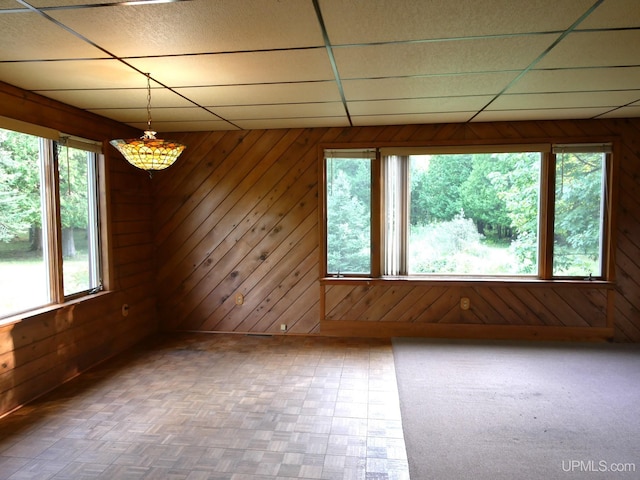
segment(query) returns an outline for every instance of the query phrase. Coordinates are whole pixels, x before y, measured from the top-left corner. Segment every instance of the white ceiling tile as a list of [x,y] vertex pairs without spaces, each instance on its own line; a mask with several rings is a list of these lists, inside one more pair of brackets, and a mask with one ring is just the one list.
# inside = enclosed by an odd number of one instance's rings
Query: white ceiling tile
[[0,57],[3,61],[12,60],[39,60],[85,58],[104,58],[109,56],[105,53],[51,22],[36,13],[12,13],[8,14],[0,14]]
[[[111,89],[97,90],[71,90],[49,91],[35,91],[37,93],[68,104],[72,104],[83,109],[90,109],[146,108],[147,102],[147,88],[137,89],[132,88],[116,90]],[[167,89],[161,88],[152,88],[151,97],[151,103],[152,109],[158,107],[186,107],[193,106],[193,103]]]
[[340,76],[345,79],[379,77],[394,77],[406,75],[445,74],[468,72],[489,72],[524,69],[554,41],[557,35],[536,35],[523,37],[495,38],[422,43],[383,45],[335,48],[334,53]]
[[475,73],[463,75],[443,75],[412,77],[368,79],[346,79],[342,83],[347,101],[363,100],[394,99],[424,97],[455,96],[497,94],[516,77],[517,72],[501,72],[499,73]]
[[578,29],[610,28],[638,27],[638,19],[640,19],[640,2],[637,0],[606,0],[601,4],[578,26]]
[[618,31],[577,32],[570,34],[546,55],[534,68],[538,69],[595,66],[599,67],[610,66],[640,66],[640,29],[635,30]]
[[0,0],[0,10],[19,9],[25,9],[24,5],[19,3],[15,0]]
[[627,106],[621,108],[610,111],[597,118],[619,118],[640,117],[640,104],[635,104]]
[[343,127],[350,126],[345,116],[339,117],[302,118],[286,119],[252,120],[238,120],[236,124],[243,129],[260,129],[283,128],[307,128],[330,127]]
[[[115,3],[119,0],[115,0],[112,2],[107,1],[109,0],[29,0],[29,3],[33,6],[39,8],[51,8],[62,7],[75,6],[98,5],[107,3]],[[149,1],[147,0],[141,0],[144,1]]]
[[246,105],[284,103],[319,102],[341,101],[339,90],[335,81],[318,81],[316,82],[245,85],[224,86],[179,88],[175,90],[203,106]]
[[566,29],[593,4],[593,0],[574,0],[570,1],[544,0],[521,2],[510,0],[431,0],[427,1],[405,0],[348,1],[340,0],[320,0],[320,5],[330,40],[334,44],[349,44],[444,38],[452,38],[483,35],[557,31]]
[[146,85],[146,78],[118,60],[100,60],[63,61],[14,63],[0,64],[1,80],[28,90],[90,89],[121,88],[135,88]]
[[477,96],[475,97],[452,97],[430,98],[423,98],[396,100],[364,101],[348,102],[349,112],[353,115],[359,116],[364,115],[378,115],[401,114],[426,113],[461,112],[462,111],[479,110],[495,97],[491,96]]
[[150,73],[152,77],[170,87],[225,85],[311,81],[320,80],[334,80],[333,72],[325,50],[321,49],[261,52],[175,57],[166,57],[131,59],[130,63],[142,71]]
[[216,107],[209,108],[217,114],[229,120],[256,119],[279,119],[309,117],[330,117],[344,115],[346,110],[341,102],[334,102],[332,103],[285,104],[274,105],[238,106]]
[[576,93],[572,92],[531,94],[521,94],[503,95],[496,99],[486,110],[518,110],[541,109],[564,108],[601,107],[614,107],[624,105],[640,99],[640,89],[628,91],[600,92],[595,99],[593,94],[589,92],[582,92]]
[[640,67],[609,67],[605,68],[564,69],[556,70],[532,70],[522,77],[513,87],[509,89],[507,93],[515,93],[587,91],[618,90],[629,90],[640,87]]
[[165,55],[188,53],[202,53],[247,50],[303,47],[323,45],[322,33],[318,24],[312,2],[302,2],[298,0],[281,0],[267,2],[263,0],[194,0],[186,2],[140,5],[113,5],[95,8],[69,9],[47,12],[54,18],[116,55],[121,57],[154,55],[160,52]]
[[[158,122],[167,121],[185,121],[192,120],[194,121],[215,119],[215,115],[199,107],[182,107],[180,108],[152,108],[152,127]],[[94,113],[125,123],[142,122],[147,122],[147,112],[146,108],[124,108],[120,109],[89,109]]]
[[[239,130],[239,128],[230,123],[223,120],[203,120],[199,121],[191,121],[177,122],[173,121],[161,122],[154,122],[153,127],[158,133],[157,137],[167,140],[172,138],[170,136],[171,132],[193,132],[198,131]],[[131,126],[139,129],[142,133],[146,128],[146,123],[134,123],[136,122],[128,124]]]
[[357,116],[352,116],[353,126],[359,126],[390,125],[418,124],[441,123],[456,123],[467,122],[473,116],[475,112],[451,112],[447,113],[440,113],[436,114],[426,113],[385,115]]
[[478,114],[473,120],[478,122],[493,121],[516,121],[539,120],[570,119],[586,119],[595,117],[609,110],[608,108],[560,108],[554,109],[515,110],[496,110],[494,111],[486,110]]
[[[594,5],[596,0],[380,0],[368,1],[318,0],[335,56],[339,80],[335,77],[312,0],[197,0],[138,5],[102,0],[29,0],[29,5],[46,8],[39,14],[17,0],[0,0],[0,81],[143,128],[146,122],[146,73],[152,75],[152,126],[159,131],[194,131],[245,128],[282,128],[349,125],[341,96],[343,92],[354,125],[451,122],[466,122],[488,104],[476,119],[512,120],[606,116],[640,116],[638,106],[617,108],[635,99],[640,83],[640,0],[605,0],[577,27],[579,31],[566,36],[539,63],[532,63],[558,39],[561,33]],[[239,120],[226,122],[199,106]],[[489,101],[506,89],[506,94],[489,105]],[[109,54],[126,56],[120,60],[109,58]],[[609,31],[585,31],[605,28]]]

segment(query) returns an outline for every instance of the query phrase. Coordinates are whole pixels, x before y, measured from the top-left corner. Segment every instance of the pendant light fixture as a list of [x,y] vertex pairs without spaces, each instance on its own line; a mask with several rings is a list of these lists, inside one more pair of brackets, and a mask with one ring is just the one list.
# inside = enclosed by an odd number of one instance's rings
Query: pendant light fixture
[[157,132],[153,131],[151,127],[151,97],[150,74],[147,73],[147,129],[142,137],[131,139],[116,139],[109,142],[124,156],[127,161],[136,167],[149,172],[150,177],[154,171],[165,169],[173,164],[185,148],[186,146],[174,141],[159,139],[155,136]]

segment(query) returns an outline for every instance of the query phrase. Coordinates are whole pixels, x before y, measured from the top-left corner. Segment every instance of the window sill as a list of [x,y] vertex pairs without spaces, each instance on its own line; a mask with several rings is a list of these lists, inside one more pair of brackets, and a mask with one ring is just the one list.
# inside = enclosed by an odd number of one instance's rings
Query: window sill
[[611,281],[580,279],[546,279],[515,277],[466,277],[457,277],[435,276],[425,277],[411,276],[374,278],[370,277],[324,277],[320,279],[320,285],[389,285],[394,283],[404,285],[453,286],[521,287],[548,287],[552,285],[560,287],[565,286],[590,288],[615,289],[615,283]]
[[33,318],[70,307],[74,305],[99,298],[113,293],[109,291],[101,291],[93,294],[88,294],[68,300],[62,303],[49,305],[17,313],[0,319],[0,328],[27,321]]

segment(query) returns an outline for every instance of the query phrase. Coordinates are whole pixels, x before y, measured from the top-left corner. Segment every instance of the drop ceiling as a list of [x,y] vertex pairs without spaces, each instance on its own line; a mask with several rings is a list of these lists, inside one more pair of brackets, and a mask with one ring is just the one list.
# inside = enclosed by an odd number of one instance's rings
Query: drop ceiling
[[142,129],[147,123],[147,74],[150,78],[152,123],[155,130],[165,132],[428,123],[636,117],[640,116],[640,0],[176,0],[172,1],[0,0],[0,81]]

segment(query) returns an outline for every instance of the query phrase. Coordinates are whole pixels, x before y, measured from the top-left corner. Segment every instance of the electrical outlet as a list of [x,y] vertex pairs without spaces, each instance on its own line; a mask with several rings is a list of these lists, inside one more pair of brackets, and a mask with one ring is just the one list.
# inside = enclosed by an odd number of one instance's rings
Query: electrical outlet
[[280,325],[280,329],[282,332],[286,332],[287,330],[287,326],[286,324],[282,324]]
[[460,308],[463,310],[468,310],[470,307],[470,299],[466,297],[462,297],[460,300]]
[[237,293],[235,296],[235,304],[238,305],[242,305],[244,302],[244,297],[242,293]]

